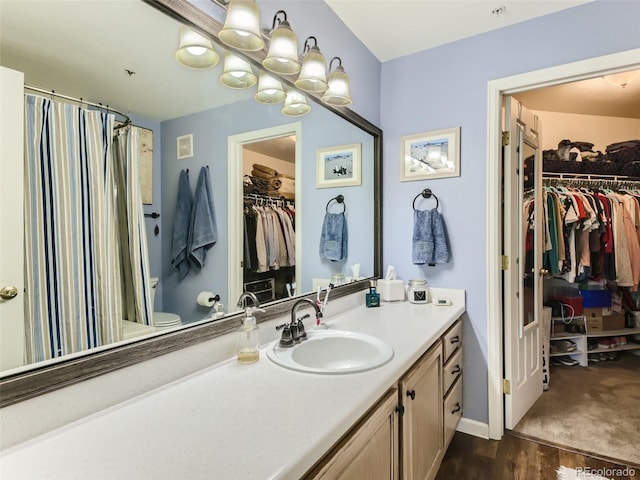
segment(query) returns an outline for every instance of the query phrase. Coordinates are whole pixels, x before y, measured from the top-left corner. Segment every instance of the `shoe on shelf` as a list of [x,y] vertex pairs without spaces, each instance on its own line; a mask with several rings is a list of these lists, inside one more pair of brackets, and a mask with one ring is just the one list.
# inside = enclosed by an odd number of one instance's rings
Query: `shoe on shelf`
[[597,341],[589,340],[587,346],[588,350],[593,350],[598,348],[598,343]]
[[564,356],[558,357],[557,358],[561,365],[569,366],[574,366],[579,364],[580,363],[576,360],[567,355],[568,356]]
[[615,352],[608,352],[608,360],[615,361],[618,359],[617,353]]
[[599,363],[600,361],[599,355],[597,354],[589,354],[588,357],[588,361],[592,363]]
[[607,353],[603,352],[602,351],[599,355],[600,361],[606,361],[608,360],[608,356]]
[[563,365],[559,359],[559,357],[552,357],[550,360],[550,365],[555,366],[561,366]]
[[625,336],[621,336],[617,338],[619,339],[618,345],[627,345],[628,343],[627,337]]
[[605,338],[602,338],[598,339],[598,348],[604,349],[611,348],[616,345],[615,344],[611,339]]

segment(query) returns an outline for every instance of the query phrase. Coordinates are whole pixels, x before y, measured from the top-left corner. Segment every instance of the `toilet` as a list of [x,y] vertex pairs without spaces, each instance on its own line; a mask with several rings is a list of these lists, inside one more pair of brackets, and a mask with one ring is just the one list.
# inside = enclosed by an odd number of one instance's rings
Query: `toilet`
[[[181,317],[174,313],[154,311],[153,314],[153,324],[155,328],[155,331],[160,331],[180,326],[182,324]],[[151,293],[151,306],[155,305],[155,293],[159,280],[156,276],[150,279]]]

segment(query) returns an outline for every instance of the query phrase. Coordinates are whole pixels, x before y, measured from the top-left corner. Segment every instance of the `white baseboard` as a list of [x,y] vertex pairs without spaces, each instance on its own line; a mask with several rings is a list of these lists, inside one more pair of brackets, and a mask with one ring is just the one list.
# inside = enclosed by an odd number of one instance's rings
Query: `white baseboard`
[[458,425],[456,431],[467,434],[486,439],[489,439],[489,427],[487,423],[484,423],[474,420],[463,417],[460,421]]

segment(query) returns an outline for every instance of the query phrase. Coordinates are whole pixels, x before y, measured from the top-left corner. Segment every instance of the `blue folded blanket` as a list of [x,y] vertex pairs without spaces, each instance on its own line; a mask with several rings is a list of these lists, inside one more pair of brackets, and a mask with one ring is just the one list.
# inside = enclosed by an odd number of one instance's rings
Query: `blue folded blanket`
[[446,229],[443,217],[436,209],[431,210],[414,210],[414,225],[412,243],[412,262],[415,264],[427,264],[431,266],[449,262],[449,249],[446,234]]
[[171,265],[178,271],[180,279],[184,278],[188,274],[190,266],[187,257],[187,249],[189,229],[193,200],[189,182],[188,171],[182,170],[180,174],[176,207],[173,224],[172,244],[171,253]]
[[202,166],[197,183],[189,228],[188,245],[188,257],[191,263],[198,268],[202,268],[205,264],[206,256],[207,251],[216,243],[218,238],[215,212],[212,193],[210,188],[209,169]]
[[348,251],[348,247],[347,224],[344,212],[338,213],[327,213],[325,215],[322,227],[319,249],[319,253],[321,258],[333,261],[337,261],[346,260]]

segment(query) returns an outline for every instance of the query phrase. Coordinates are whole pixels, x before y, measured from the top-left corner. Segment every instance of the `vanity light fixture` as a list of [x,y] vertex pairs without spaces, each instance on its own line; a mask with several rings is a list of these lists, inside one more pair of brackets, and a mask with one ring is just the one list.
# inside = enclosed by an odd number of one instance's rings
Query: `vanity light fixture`
[[286,95],[281,82],[265,72],[261,72],[259,76],[257,93],[255,95],[255,99],[259,102],[267,104],[274,104],[282,102],[285,99]]
[[255,0],[231,0],[228,4],[225,22],[223,28],[218,35],[220,40],[225,44],[243,51],[257,51],[262,49],[265,44],[260,31],[259,12]]
[[[287,20],[286,12],[280,9],[274,16],[268,53],[262,63],[265,68],[272,72],[285,75],[297,74],[301,69],[298,56],[298,42],[296,34],[291,28]],[[278,26],[276,28],[276,22],[278,22]]]
[[282,110],[282,113],[287,116],[293,116],[295,117],[304,115],[308,113],[311,109],[304,95],[296,90],[291,89],[287,91],[284,106]]
[[[322,101],[327,104],[337,106],[346,106],[351,104],[352,102],[350,95],[350,81],[342,66],[341,57],[333,57],[329,63],[328,89],[321,98]],[[331,67],[335,59],[338,61],[338,65],[333,72],[331,71]]]
[[249,63],[243,59],[230,53],[225,53],[224,70],[220,78],[220,82],[225,86],[234,89],[243,89],[251,87],[256,84],[257,80],[256,76],[253,72]]
[[193,30],[185,26],[181,26],[179,35],[180,37],[180,43],[175,55],[177,61],[184,66],[195,69],[208,69],[213,67],[219,63],[219,55],[214,49],[211,41]]
[[[303,61],[299,77],[294,84],[302,90],[312,93],[322,93],[326,91],[328,87],[326,79],[326,63],[324,58],[317,45],[317,39],[313,36],[309,36],[305,41],[303,51]],[[310,40],[313,40],[314,45],[310,46]]]

